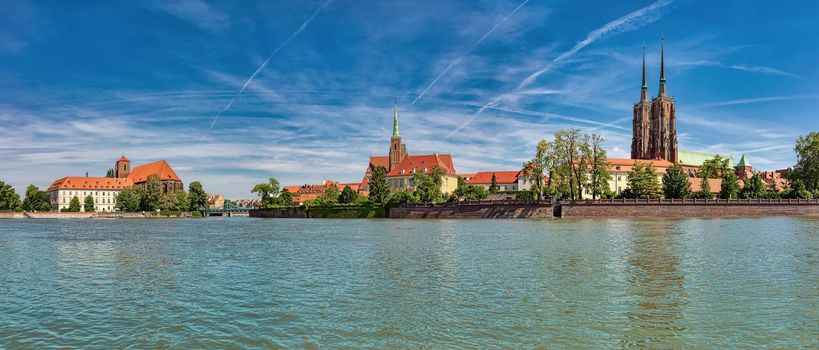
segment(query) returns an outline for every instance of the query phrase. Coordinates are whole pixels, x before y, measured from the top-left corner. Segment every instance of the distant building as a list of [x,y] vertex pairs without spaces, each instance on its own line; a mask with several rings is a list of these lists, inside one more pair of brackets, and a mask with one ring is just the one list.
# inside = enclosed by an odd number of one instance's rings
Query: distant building
[[640,101],[635,104],[633,110],[633,134],[631,150],[631,158],[649,160],[662,159],[674,163],[678,163],[678,144],[676,130],[676,120],[675,105],[673,97],[667,94],[664,64],[664,46],[661,41],[661,59],[660,78],[658,94],[649,104],[646,79],[645,58],[645,48],[643,48],[642,87]]
[[99,212],[112,212],[116,210],[116,198],[121,190],[133,186],[132,180],[127,178],[121,179],[117,178],[95,177],[65,177],[55,181],[48,187],[47,192],[51,199],[52,210],[59,211],[69,207],[72,198],[77,197],[79,200],[83,211],[88,211],[84,206],[86,196],[91,195],[94,199],[95,206],[94,211]]
[[144,188],[149,176],[156,175],[160,178],[160,188],[163,193],[170,193],[183,190],[183,183],[166,161],[162,160],[136,167],[132,169],[130,161],[125,156],[121,156],[115,163],[114,178],[102,177],[66,177],[56,180],[47,190],[51,198],[52,209],[58,211],[68,207],[72,198],[76,195],[84,207],[84,200],[90,193],[95,201],[95,211],[105,211],[110,212],[116,210],[116,197],[122,189],[131,187]]
[[298,186],[284,186],[284,190],[288,191],[292,196],[292,203],[297,204],[302,204],[307,201],[314,200],[325,193],[329,188],[333,187],[337,188],[340,193],[344,188],[348,186],[354,191],[359,192],[360,183],[342,183],[331,180],[325,180],[320,184],[306,184]]
[[241,199],[237,200],[234,202],[238,207],[243,208],[254,208],[258,207],[258,203],[260,202],[260,199],[256,198],[257,199]]
[[412,175],[418,173],[431,174],[434,166],[442,168],[444,172],[441,183],[441,193],[450,194],[457,188],[457,177],[451,154],[410,155],[405,144],[403,144],[399,131],[398,110],[394,104],[393,132],[390,142],[389,156],[371,156],[369,163],[359,187],[359,193],[369,194],[369,178],[374,170],[378,167],[386,168],[389,186],[391,191],[400,191],[413,190]]
[[115,174],[117,178],[127,178],[131,179],[136,187],[144,188],[149,176],[153,175],[157,175],[161,183],[161,189],[163,193],[171,193],[183,190],[183,184],[181,180],[177,175],[169,164],[164,160],[158,161],[135,167],[131,171],[130,161],[123,156],[116,162]]
[[495,175],[497,184],[499,188],[499,191],[515,191],[519,190],[521,178],[525,179],[520,170],[517,171],[491,171],[479,172],[466,182],[469,184],[481,186],[488,190],[491,185],[492,176]]
[[224,196],[220,194],[211,194],[213,195],[208,195],[207,204],[207,208],[210,209],[222,209],[224,208],[225,200]]

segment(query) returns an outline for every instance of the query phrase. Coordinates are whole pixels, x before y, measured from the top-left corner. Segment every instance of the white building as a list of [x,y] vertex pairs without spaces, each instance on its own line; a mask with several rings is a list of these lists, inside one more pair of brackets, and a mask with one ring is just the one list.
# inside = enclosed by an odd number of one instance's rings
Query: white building
[[51,200],[52,210],[59,211],[69,207],[71,200],[76,196],[79,200],[82,211],[87,211],[84,207],[86,196],[91,195],[94,200],[96,212],[112,212],[116,210],[116,198],[122,189],[133,186],[133,181],[129,178],[84,177],[65,177],[55,181],[47,190]]

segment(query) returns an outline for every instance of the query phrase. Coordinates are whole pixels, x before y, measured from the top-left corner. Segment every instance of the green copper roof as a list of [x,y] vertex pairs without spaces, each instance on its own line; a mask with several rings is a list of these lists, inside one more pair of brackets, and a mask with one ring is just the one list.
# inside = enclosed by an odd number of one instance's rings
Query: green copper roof
[[736,165],[736,167],[751,167],[751,165],[749,161],[747,161],[747,160],[744,154],[743,154],[740,160]]
[[[680,163],[684,165],[696,166],[700,166],[706,161],[704,160],[713,159],[716,154],[699,152],[679,150],[678,153],[678,159]],[[730,164],[734,164],[733,159],[729,156],[723,155],[719,155],[723,158],[727,158],[730,160]]]
[[396,138],[401,136],[399,134],[398,113],[397,106],[397,101],[394,105],[394,117],[393,136],[391,136]]

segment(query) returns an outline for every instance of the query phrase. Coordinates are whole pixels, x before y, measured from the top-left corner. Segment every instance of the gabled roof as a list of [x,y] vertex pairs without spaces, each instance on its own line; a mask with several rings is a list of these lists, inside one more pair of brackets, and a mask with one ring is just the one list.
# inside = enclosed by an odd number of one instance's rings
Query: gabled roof
[[520,171],[487,171],[485,172],[478,172],[473,178],[467,182],[470,184],[491,184],[492,175],[494,174],[496,178],[497,184],[506,184],[517,183]]
[[456,175],[451,155],[447,154],[433,154],[431,155],[423,155],[407,156],[394,168],[387,174],[388,177],[395,176],[406,176],[415,173],[421,173],[430,174],[432,166],[438,166],[444,169],[447,175]]
[[130,162],[123,154],[118,160],[118,162]]
[[83,190],[121,190],[133,185],[133,181],[128,178],[89,177],[64,177],[53,182],[46,191],[49,192],[56,190],[66,190],[70,189]]
[[[706,181],[708,181],[709,187],[711,193],[718,193],[721,191],[722,179],[720,178],[710,178]],[[694,178],[689,178],[691,192],[698,192],[702,190],[702,178],[692,177]]]
[[158,175],[161,181],[181,181],[169,164],[165,160],[161,160],[151,163],[150,163],[133,168],[127,178],[131,179],[135,183],[141,183],[147,181],[148,177],[155,174]]
[[369,165],[373,167],[383,167],[386,169],[390,168],[389,167],[389,157],[387,156],[371,156],[370,158]]

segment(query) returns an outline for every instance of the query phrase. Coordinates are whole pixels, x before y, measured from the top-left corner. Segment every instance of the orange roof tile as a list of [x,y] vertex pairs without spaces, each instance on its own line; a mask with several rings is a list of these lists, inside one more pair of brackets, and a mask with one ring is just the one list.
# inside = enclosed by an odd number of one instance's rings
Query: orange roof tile
[[479,172],[467,183],[472,184],[491,184],[492,175],[495,174],[496,180],[498,184],[508,184],[517,183],[520,171],[489,171],[485,172]]
[[130,162],[123,154],[118,160],[118,162]]
[[147,181],[148,177],[155,174],[159,176],[160,180],[165,181],[181,181],[180,179],[168,163],[164,160],[160,160],[152,163],[150,163],[133,168],[128,177],[130,179],[135,183],[141,183]]
[[133,186],[133,181],[128,178],[123,179],[121,178],[94,177],[64,177],[53,182],[46,191],[49,192],[60,189],[95,190],[121,190],[125,188]]
[[[708,182],[711,193],[719,193],[721,190],[722,178],[708,178]],[[693,177],[689,179],[691,186],[690,188],[692,192],[698,192],[702,190],[702,178]]]
[[649,164],[654,167],[658,174],[665,174],[667,168],[673,166],[673,163],[665,160],[660,159],[654,160],[632,159],[612,158],[607,159],[610,164],[610,170],[620,172],[627,172],[632,170],[632,169],[638,162],[642,164]]
[[431,155],[425,155],[407,156],[394,168],[387,174],[388,177],[397,176],[403,176],[410,175],[415,172],[422,172],[427,174],[431,173],[431,167],[436,165],[444,169],[447,174],[454,175],[456,174],[451,155],[447,154],[433,154]]

